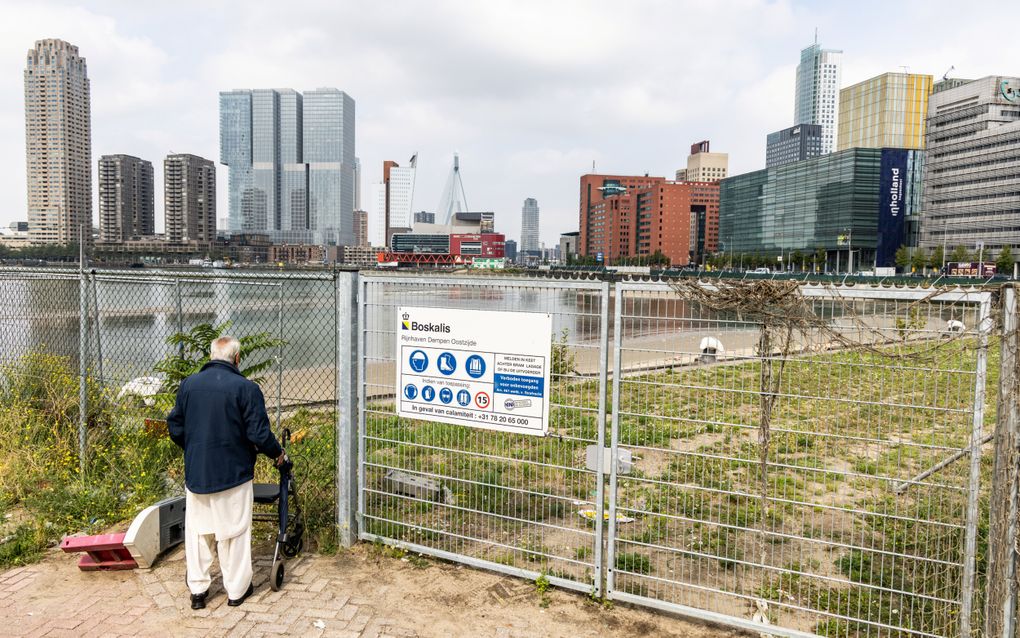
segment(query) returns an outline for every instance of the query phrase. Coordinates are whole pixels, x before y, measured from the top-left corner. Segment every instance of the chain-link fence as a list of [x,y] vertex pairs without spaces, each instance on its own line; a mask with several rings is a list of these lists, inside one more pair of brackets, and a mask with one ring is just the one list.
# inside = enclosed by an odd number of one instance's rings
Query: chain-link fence
[[[245,275],[184,272],[76,272],[20,270],[0,273],[0,320],[7,412],[4,435],[19,429],[16,420],[27,421],[16,443],[24,468],[4,470],[15,498],[66,528],[101,528],[164,496],[182,492],[183,476],[181,454],[167,438],[164,419],[172,405],[176,383],[202,365],[212,336],[229,333],[243,339],[242,368],[261,384],[274,431],[279,435],[286,427],[292,434],[290,447],[307,523],[320,541],[335,542],[336,476],[336,385],[335,366],[336,312],[334,277],[330,273]],[[268,463],[259,463],[257,480],[275,481]]]

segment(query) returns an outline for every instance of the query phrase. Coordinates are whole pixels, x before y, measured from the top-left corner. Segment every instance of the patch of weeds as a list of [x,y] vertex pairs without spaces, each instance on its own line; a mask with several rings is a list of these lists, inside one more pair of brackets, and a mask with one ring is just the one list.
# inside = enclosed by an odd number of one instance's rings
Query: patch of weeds
[[536,578],[535,582],[536,590],[540,597],[539,605],[543,608],[548,608],[550,604],[550,599],[548,593],[551,586],[550,580],[545,572],[543,572]]
[[624,592],[638,596],[647,597],[649,596],[649,587],[646,583],[628,579],[622,583],[622,587],[619,588]]
[[640,537],[641,542],[652,545],[661,545],[663,539],[668,539],[670,535],[670,520],[660,517],[656,517],[650,520],[648,525],[642,533]]
[[652,569],[651,564],[651,559],[647,556],[636,552],[634,553],[618,553],[615,560],[616,569],[628,572],[646,575],[651,573]]
[[340,546],[338,540],[338,531],[334,525],[333,527],[320,529],[313,532],[313,537],[318,553],[329,556],[340,554]]
[[716,556],[720,566],[726,569],[735,568],[739,561],[744,559],[743,549],[736,542],[736,533],[732,530],[723,528],[703,531],[699,540],[700,549],[704,552]]
[[575,558],[582,561],[587,559],[591,556],[592,552],[592,548],[589,546],[580,546],[575,549]]
[[16,528],[13,534],[4,539],[0,539],[0,569],[28,564],[38,559],[47,543],[45,531],[41,526],[35,526],[27,524],[22,524]]
[[782,573],[777,576],[774,575],[768,578],[768,583],[759,588],[758,593],[763,599],[779,601],[787,600],[798,590],[800,581],[800,574],[786,573]]
[[774,438],[775,450],[781,454],[793,454],[805,452],[811,450],[814,446],[814,440],[809,434],[803,434],[785,433]]
[[613,609],[613,602],[603,595],[601,596],[597,594],[594,588],[588,593],[588,601],[595,605],[600,606],[604,609],[609,610]]
[[544,563],[548,561],[547,555],[550,553],[548,548],[538,543],[534,543],[530,541],[526,541],[519,546],[524,555],[525,560],[532,562],[539,562]]
[[378,558],[383,556],[385,552],[386,546],[381,539],[377,538],[372,541],[370,548],[370,552],[374,557]]
[[661,479],[675,482],[692,484],[724,491],[732,491],[734,488],[730,472],[741,469],[742,464],[738,461],[732,461],[704,456],[681,454],[672,459],[666,471],[666,475]]
[[417,569],[427,569],[431,563],[426,557],[421,554],[408,554],[406,557],[411,566]]
[[869,459],[859,459],[854,464],[853,468],[855,472],[866,475],[875,476],[879,474],[879,466],[876,461]]
[[504,553],[506,554],[501,554],[493,558],[493,562],[504,565],[511,566],[516,566],[515,557],[513,553]]

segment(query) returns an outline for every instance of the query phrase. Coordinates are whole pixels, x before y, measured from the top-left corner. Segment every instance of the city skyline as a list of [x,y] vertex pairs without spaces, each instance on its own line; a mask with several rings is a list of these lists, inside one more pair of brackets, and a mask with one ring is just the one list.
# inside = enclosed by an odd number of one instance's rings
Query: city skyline
[[[378,7],[322,8],[297,5],[287,15],[269,20],[266,7],[216,8],[181,41],[171,35],[180,20],[172,12],[112,4],[86,9],[66,3],[13,3],[5,4],[0,81],[10,83],[0,99],[0,138],[7,142],[0,223],[25,220],[24,103],[20,82],[25,52],[39,39],[61,38],[76,46],[88,61],[92,90],[92,157],[122,153],[155,160],[175,151],[218,157],[217,93],[241,86],[340,86],[358,101],[358,154],[363,164],[362,190],[379,180],[382,159],[406,156],[406,149],[421,149],[415,199],[438,202],[451,153],[460,150],[474,208],[496,211],[497,229],[511,237],[520,235],[518,208],[523,197],[531,195],[543,202],[541,241],[552,246],[561,232],[576,229],[576,178],[594,165],[599,173],[672,175],[683,163],[691,140],[711,139],[714,147],[729,153],[731,176],[763,167],[765,133],[789,126],[799,51],[812,43],[816,26],[823,46],[844,51],[841,88],[902,67],[939,78],[952,64],[956,78],[1013,73],[1002,39],[981,37],[983,10],[949,24],[939,18],[939,3],[906,3],[902,8],[912,16],[912,30],[901,33],[894,24],[866,18],[877,15],[877,2],[847,8],[807,3],[740,2],[707,7],[682,3],[619,17],[627,25],[602,23],[596,6],[585,12],[525,3],[514,12],[528,17],[525,36],[541,40],[541,46],[520,49],[500,27],[505,14],[497,7],[442,4],[429,11],[411,8],[395,21]],[[665,26],[679,15],[704,24],[704,32],[685,42],[667,36]],[[608,44],[603,36],[629,25],[648,29],[637,43],[628,39]],[[709,62],[676,73],[675,61],[696,48]],[[226,170],[218,168],[220,212],[228,211]],[[1009,5],[997,5],[996,14],[1007,24],[1020,10]],[[157,230],[164,230],[163,205],[156,199]],[[94,175],[92,192],[94,221],[98,194]],[[326,37],[341,25],[346,38]],[[157,170],[155,191],[162,191],[162,177]],[[457,73],[448,73],[453,60],[462,65]],[[695,104],[684,96],[694,91],[700,96]],[[874,43],[895,41],[895,49]],[[621,78],[609,88],[606,77]]]

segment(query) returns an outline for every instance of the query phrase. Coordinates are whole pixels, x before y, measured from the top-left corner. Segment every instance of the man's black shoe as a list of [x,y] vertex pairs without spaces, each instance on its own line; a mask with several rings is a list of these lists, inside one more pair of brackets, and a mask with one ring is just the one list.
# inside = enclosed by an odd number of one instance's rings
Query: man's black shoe
[[248,588],[244,594],[238,599],[228,599],[228,606],[233,606],[231,607],[239,606],[250,596],[253,594],[254,589],[253,584],[250,584]]
[[208,594],[208,590],[200,594],[191,594],[191,609],[196,610],[204,609],[206,605],[206,599]]

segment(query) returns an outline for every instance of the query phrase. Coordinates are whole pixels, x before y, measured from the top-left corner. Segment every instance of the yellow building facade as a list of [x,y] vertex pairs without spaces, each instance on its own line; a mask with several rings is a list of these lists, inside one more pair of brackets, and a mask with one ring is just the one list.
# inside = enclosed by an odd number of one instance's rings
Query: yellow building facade
[[925,149],[925,125],[928,107],[928,99],[932,89],[932,76],[906,73],[886,73],[840,90],[837,147],[839,151],[855,147]]

